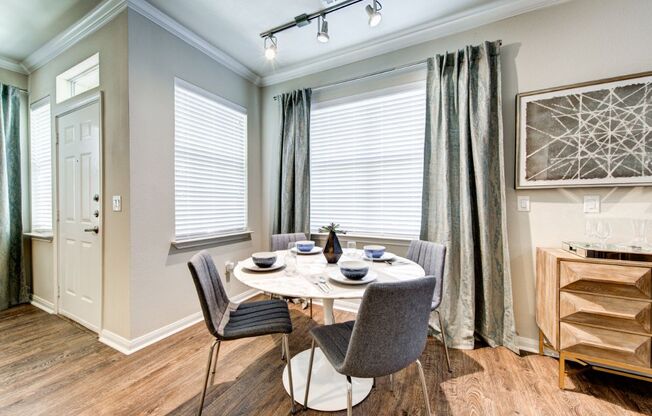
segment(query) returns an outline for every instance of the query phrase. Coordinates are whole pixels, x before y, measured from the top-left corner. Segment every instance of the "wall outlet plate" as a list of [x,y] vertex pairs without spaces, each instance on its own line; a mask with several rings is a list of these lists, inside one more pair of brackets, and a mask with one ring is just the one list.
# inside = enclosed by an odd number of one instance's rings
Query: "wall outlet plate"
[[600,213],[600,195],[585,195],[583,202],[583,209],[584,213]]
[[122,197],[118,195],[114,195],[112,198],[112,209],[114,212],[118,212],[122,211],[121,198]]
[[518,211],[525,212],[529,212],[530,210],[530,197],[528,196],[518,196],[517,199],[517,207]]

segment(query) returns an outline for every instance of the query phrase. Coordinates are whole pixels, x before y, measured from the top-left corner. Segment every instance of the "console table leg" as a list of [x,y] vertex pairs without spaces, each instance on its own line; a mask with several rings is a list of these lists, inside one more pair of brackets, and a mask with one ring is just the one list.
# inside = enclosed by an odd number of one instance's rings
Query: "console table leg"
[[541,330],[539,330],[539,355],[544,355],[544,336]]
[[566,376],[565,369],[565,354],[562,350],[559,353],[559,388],[563,390],[564,388],[565,390],[565,380]]

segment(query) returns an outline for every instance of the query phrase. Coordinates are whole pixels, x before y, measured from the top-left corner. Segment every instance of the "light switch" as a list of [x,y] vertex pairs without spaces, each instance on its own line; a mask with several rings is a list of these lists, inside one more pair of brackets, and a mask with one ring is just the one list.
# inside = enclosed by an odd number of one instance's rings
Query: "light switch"
[[530,200],[529,196],[518,196],[517,199],[517,207],[518,211],[527,212],[531,211],[530,210]]
[[584,198],[584,204],[583,202],[584,208],[584,213],[600,213],[600,196],[598,195],[585,195]]
[[115,212],[120,212],[122,209],[121,198],[122,197],[118,195],[114,195],[112,198],[112,210]]

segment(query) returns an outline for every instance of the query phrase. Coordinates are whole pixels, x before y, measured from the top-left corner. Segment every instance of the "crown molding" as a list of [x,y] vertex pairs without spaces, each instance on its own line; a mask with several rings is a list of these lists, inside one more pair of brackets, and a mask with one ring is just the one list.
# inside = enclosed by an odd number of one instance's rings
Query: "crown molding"
[[349,64],[391,52],[428,41],[448,36],[521,14],[563,3],[570,0],[499,0],[440,19],[402,31],[385,36],[376,40],[331,53],[325,56],[279,70],[274,73],[262,77],[260,86],[269,86],[326,70]]
[[21,64],[31,73],[36,70],[87,36],[96,31],[114,18],[121,12],[126,9],[127,4],[127,0],[105,0],[96,7],[84,17],[59,34],[27,57]]
[[26,75],[29,73],[25,67],[19,62],[12,59],[0,56],[0,68],[7,69],[7,70]]
[[214,46],[198,35],[151,4],[144,0],[128,0],[128,7],[179,38],[237,74],[247,79],[257,85],[260,83],[260,78],[257,74],[241,63],[220,49]]

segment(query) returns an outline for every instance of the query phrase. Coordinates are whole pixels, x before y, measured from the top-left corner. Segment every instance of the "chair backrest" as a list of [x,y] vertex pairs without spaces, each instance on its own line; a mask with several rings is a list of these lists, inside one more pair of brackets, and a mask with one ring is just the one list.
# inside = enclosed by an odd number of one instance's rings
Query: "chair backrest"
[[189,268],[197,291],[204,317],[205,322],[210,333],[214,336],[219,338],[222,326],[224,322],[228,321],[231,304],[222,284],[219,273],[210,254],[206,251],[201,251],[193,256],[188,263]]
[[366,290],[362,300],[341,371],[342,374],[358,377],[368,378],[388,375],[406,367],[418,359],[425,347],[431,303],[437,279],[431,276],[426,277],[398,282],[372,284]]
[[287,234],[276,234],[272,235],[272,239],[271,250],[274,251],[281,250],[285,250],[288,248],[288,244],[291,242],[299,241],[308,239],[304,233],[289,233]]
[[433,309],[437,308],[441,302],[443,286],[444,270],[446,258],[446,246],[441,244],[427,241],[414,240],[411,241],[408,249],[407,258],[417,263],[425,270],[425,274],[438,277],[437,287],[435,289],[432,304]]

